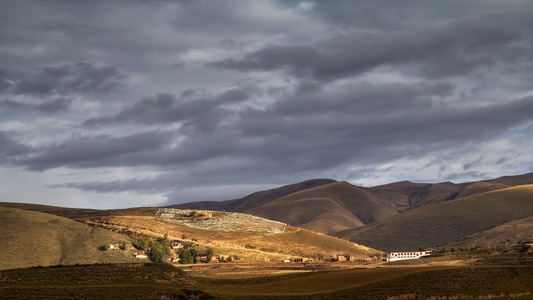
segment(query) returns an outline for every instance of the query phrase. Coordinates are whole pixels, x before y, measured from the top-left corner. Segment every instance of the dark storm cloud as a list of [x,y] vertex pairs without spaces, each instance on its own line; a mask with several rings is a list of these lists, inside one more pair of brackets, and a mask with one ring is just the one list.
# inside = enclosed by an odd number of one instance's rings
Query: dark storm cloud
[[[144,193],[142,199],[196,200],[194,196],[212,194],[210,200],[224,200],[218,191],[285,184],[316,177],[363,181],[370,185],[389,180],[412,180],[417,178],[466,180],[531,171],[530,157],[533,102],[531,84],[533,69],[533,5],[526,1],[463,0],[402,2],[378,0],[336,1],[164,1],[43,1],[0,1],[0,174],[5,178],[31,178],[52,196],[63,191],[44,187],[77,189],[74,194],[90,190],[109,194],[105,197],[120,199],[119,192]],[[180,198],[180,192],[188,193],[186,199]],[[25,186],[21,181],[7,183]],[[67,171],[69,177],[56,176]]]
[[15,110],[23,110],[21,111],[35,110],[47,113],[54,113],[67,110],[69,107],[72,101],[71,99],[62,98],[58,98],[53,100],[37,104],[20,102],[15,101],[11,100],[6,100],[0,101],[0,107],[9,108]]
[[179,99],[175,95],[161,93],[154,97],[145,98],[131,106],[125,108],[115,115],[111,116],[91,119],[85,121],[83,125],[90,127],[104,124],[123,123],[134,123],[155,124],[184,121],[187,124],[193,124],[198,127],[203,126],[207,129],[215,125],[214,122],[222,119],[226,112],[222,106],[238,103],[244,101],[250,97],[251,91],[239,88],[234,88],[225,91],[218,95],[214,96],[207,95],[200,91],[188,90],[183,92]]
[[106,182],[96,182],[74,183],[70,183],[50,185],[53,188],[73,188],[85,191],[104,193],[108,193],[130,191],[141,193],[156,193],[171,189],[170,183],[162,185],[159,177],[158,180],[148,179],[119,180],[117,180]]
[[14,79],[15,83],[13,93],[19,95],[26,95],[41,96],[55,94],[90,93],[102,93],[111,91],[121,85],[124,77],[116,68],[108,66],[97,66],[90,63],[80,62],[76,63],[70,63],[57,66],[49,66],[41,67],[35,71],[27,73],[21,78]]
[[[475,19],[459,20],[443,25],[430,25],[416,29],[348,34],[321,41],[309,46],[269,46],[247,54],[239,59],[232,58],[208,63],[207,66],[232,69],[240,71],[268,71],[276,69],[283,69],[295,76],[308,76],[322,80],[332,80],[362,73],[384,65],[397,65],[413,63],[420,65],[422,74],[432,77],[444,77],[452,75],[466,75],[478,68],[492,65],[497,61],[510,61],[529,60],[533,58],[528,44],[533,36],[533,31],[523,29],[533,24],[523,13],[512,22],[507,14],[498,14]],[[503,19],[502,23],[491,22],[495,18]]]
[[146,162],[142,160],[135,162],[142,154],[158,150],[169,144],[172,140],[172,133],[159,131],[145,132],[122,137],[113,137],[109,135],[87,136],[83,136],[73,137],[60,143],[46,147],[42,147],[40,152],[31,157],[18,160],[17,164],[31,170],[38,171],[59,167],[88,168],[106,166],[113,166],[129,164],[143,165]]
[[32,148],[14,139],[13,138],[13,133],[8,132],[4,131],[0,131],[0,162],[5,164],[9,164],[13,161],[18,157],[25,155],[31,152]]
[[[352,94],[350,89],[334,98],[336,102],[326,98],[317,90],[303,88],[296,91],[294,96],[300,101],[275,103],[267,110],[250,109],[242,111],[237,118],[222,130],[185,136],[175,147],[158,149],[139,155],[127,157],[114,164],[125,166],[148,164],[173,169],[188,168],[187,176],[174,173],[148,179],[135,179],[108,183],[104,182],[72,183],[64,186],[102,192],[114,192],[131,190],[139,192],[149,192],[153,190],[167,191],[195,184],[196,178],[201,178],[203,184],[216,184],[220,174],[224,174],[225,184],[258,184],[266,177],[282,178],[285,173],[288,180],[297,174],[310,174],[332,169],[347,164],[370,164],[408,157],[417,157],[449,145],[476,142],[502,134],[509,128],[530,120],[530,113],[533,109],[533,97],[527,97],[503,104],[497,104],[481,107],[462,107],[446,106],[431,98],[447,96],[451,88],[448,84],[426,85],[401,85],[395,84],[381,89],[359,86],[360,94]],[[88,167],[101,164],[98,158],[78,167]],[[463,176],[475,174],[465,168]],[[390,95],[398,96],[392,101]]]
[[13,81],[12,81],[14,77],[18,76],[18,72],[14,70],[9,69],[0,67],[0,92],[9,91],[13,86]]

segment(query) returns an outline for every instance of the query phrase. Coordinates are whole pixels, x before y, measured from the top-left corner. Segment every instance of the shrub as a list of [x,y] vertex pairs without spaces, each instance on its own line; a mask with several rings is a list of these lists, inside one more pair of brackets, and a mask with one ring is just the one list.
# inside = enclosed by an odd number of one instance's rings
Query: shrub
[[208,248],[206,251],[206,261],[209,263],[212,259],[214,252],[212,248]]
[[108,243],[106,243],[98,247],[99,250],[104,251],[108,250],[110,248],[110,244]]
[[186,249],[184,250],[182,250],[179,256],[180,258],[180,263],[183,264],[189,264],[194,263],[194,258],[190,251]]
[[162,262],[170,253],[170,252],[169,248],[165,246],[160,243],[156,242],[151,246],[152,248],[152,253],[151,257],[152,261],[157,262]]
[[120,249],[123,250],[127,250],[128,246],[129,245],[125,242],[122,242],[120,245]]

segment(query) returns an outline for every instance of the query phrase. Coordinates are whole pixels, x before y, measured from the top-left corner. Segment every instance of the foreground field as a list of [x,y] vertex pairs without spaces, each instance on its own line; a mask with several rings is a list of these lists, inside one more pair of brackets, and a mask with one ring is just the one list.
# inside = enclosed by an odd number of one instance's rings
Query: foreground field
[[[388,266],[373,268],[332,271],[312,271],[272,276],[255,277],[236,279],[217,279],[190,276],[182,270],[166,264],[150,264],[85,265],[22,269],[0,271],[0,299],[7,299],[142,299],[315,299],[509,299],[530,299],[533,291],[533,268],[529,266]],[[246,267],[241,272],[247,273]]]

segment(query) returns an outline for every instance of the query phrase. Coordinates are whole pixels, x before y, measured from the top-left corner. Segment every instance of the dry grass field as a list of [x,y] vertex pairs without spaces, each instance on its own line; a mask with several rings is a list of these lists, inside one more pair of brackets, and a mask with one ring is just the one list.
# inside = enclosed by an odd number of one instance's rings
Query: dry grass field
[[206,277],[196,277],[188,275],[178,268],[162,263],[143,264],[83,265],[7,270],[0,271],[0,299],[195,299],[378,299],[530,299],[533,291],[533,268],[529,266],[462,266],[458,267],[442,266],[394,266],[333,271],[322,271],[287,274],[274,276],[266,274],[260,277],[233,279],[214,279]]
[[99,251],[98,247],[106,243],[132,242],[127,236],[126,236],[99,228],[93,228],[66,218],[38,212],[0,206],[0,242],[2,249],[0,263],[0,269],[6,269],[67,264],[114,263],[133,261],[125,251]]
[[166,234],[169,240],[179,240],[189,244],[193,244],[200,248],[212,247],[216,254],[227,256],[235,256],[246,259],[265,261],[280,261],[297,257],[314,259],[331,258],[338,254],[349,253],[360,256],[362,260],[365,255],[371,255],[382,252],[338,238],[312,232],[304,229],[288,226],[283,233],[247,232],[238,231],[234,232],[228,232],[203,230],[157,220],[156,216],[104,216],[79,219],[80,221],[89,223],[93,226],[100,226],[109,230],[131,232],[136,234],[161,238]]

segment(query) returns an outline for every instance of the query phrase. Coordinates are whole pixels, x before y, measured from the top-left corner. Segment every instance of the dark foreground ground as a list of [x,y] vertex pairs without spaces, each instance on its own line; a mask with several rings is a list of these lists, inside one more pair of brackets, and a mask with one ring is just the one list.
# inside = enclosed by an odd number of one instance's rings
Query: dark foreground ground
[[180,269],[167,264],[148,264],[84,265],[30,268],[0,271],[0,299],[391,299],[533,299],[533,267],[528,265],[444,266],[390,266],[332,271],[321,271],[284,274],[280,275],[234,279],[215,279],[204,277],[192,277]]

